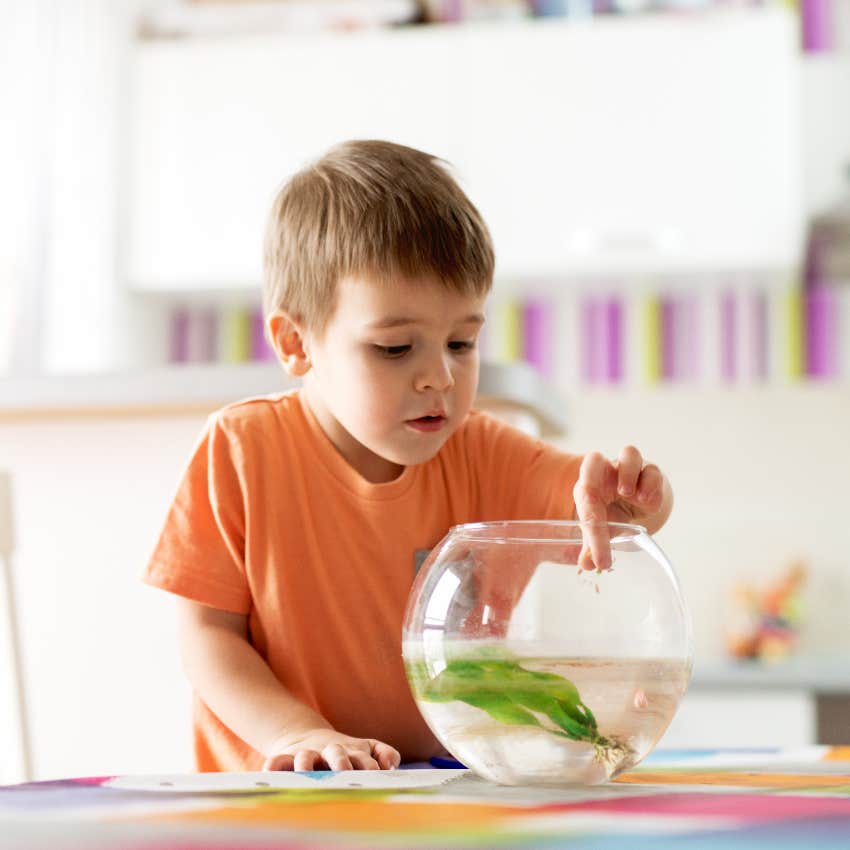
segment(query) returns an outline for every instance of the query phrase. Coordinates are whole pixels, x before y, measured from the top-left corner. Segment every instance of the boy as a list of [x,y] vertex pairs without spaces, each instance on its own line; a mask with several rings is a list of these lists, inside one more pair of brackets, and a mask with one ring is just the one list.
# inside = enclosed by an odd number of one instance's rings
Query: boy
[[[304,380],[298,391],[235,403],[211,416],[185,473],[146,573],[146,581],[179,595],[179,640],[184,668],[193,686],[195,751],[198,770],[319,769],[386,769],[443,752],[412,702],[401,659],[401,624],[418,550],[431,549],[454,524],[484,520],[562,518],[633,521],[656,531],[673,507],[667,479],[630,446],[615,461],[565,454],[471,408],[478,379],[477,339],[495,264],[489,234],[478,212],[438,160],[422,152],[386,142],[362,141],[341,144],[287,182],[274,203],[266,236],[264,302],[268,334],[286,371]],[[579,564],[603,570],[610,565],[606,536],[598,530],[587,533]]]

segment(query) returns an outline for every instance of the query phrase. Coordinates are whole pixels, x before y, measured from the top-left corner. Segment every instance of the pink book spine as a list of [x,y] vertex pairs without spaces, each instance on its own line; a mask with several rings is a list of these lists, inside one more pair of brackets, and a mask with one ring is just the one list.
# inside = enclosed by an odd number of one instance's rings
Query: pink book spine
[[[802,44],[804,51],[809,52],[828,51],[832,46],[831,32],[832,28],[832,0],[800,0]],[[847,2],[847,0],[838,0],[838,2]]]
[[805,318],[806,332],[805,336],[806,374],[812,378],[826,379],[835,378],[838,373],[838,308],[834,292],[826,285],[817,285],[807,291],[805,301]]
[[592,374],[594,383],[607,383],[608,332],[607,313],[605,301],[600,298],[595,298],[593,302],[592,321]]
[[608,300],[606,308],[607,375],[607,380],[612,383],[622,383],[624,373],[623,352],[623,308],[621,299],[615,297]]
[[258,361],[269,361],[274,359],[274,353],[265,336],[265,326],[263,314],[261,309],[257,309],[251,312],[251,359]]
[[554,364],[552,354],[553,350],[552,323],[553,306],[544,299],[528,299],[523,306],[523,359],[547,377],[552,377]]
[[682,330],[683,372],[682,377],[691,382],[698,381],[701,377],[700,353],[702,348],[702,332],[698,296],[694,293],[688,293],[682,299]]
[[589,297],[584,297],[581,302],[580,309],[580,370],[581,378],[584,383],[593,383],[595,374],[594,369],[594,354],[593,347],[594,325],[594,300]]

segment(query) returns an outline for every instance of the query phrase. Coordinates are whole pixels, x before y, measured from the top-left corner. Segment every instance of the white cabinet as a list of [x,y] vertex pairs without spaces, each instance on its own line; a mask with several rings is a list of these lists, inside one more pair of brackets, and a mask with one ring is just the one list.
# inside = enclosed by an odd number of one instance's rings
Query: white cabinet
[[678,711],[658,746],[667,749],[800,747],[817,743],[815,696],[803,689],[790,687],[782,690],[691,689],[686,695]]
[[379,32],[138,43],[135,58],[127,271],[131,287],[141,290],[187,290],[258,285],[264,217],[277,187],[287,176],[338,140],[355,137],[383,137],[426,149],[449,160],[493,229],[500,277],[596,272],[791,266],[799,255],[801,225],[797,74],[799,61],[794,18],[786,9],[759,9],[695,15],[422,27]]

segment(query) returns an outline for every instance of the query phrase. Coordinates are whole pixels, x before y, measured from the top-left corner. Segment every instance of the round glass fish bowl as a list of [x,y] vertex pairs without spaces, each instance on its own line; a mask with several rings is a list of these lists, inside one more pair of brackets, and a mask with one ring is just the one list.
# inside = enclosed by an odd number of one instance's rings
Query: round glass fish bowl
[[[615,523],[589,524],[576,521],[511,521],[460,525],[452,528],[424,562],[412,589],[403,626],[403,658],[412,693],[428,726],[452,755],[481,776],[501,784],[594,784],[605,782],[639,763],[651,751],[670,723],[688,686],[692,664],[692,640],[689,614],[671,563],[642,526]],[[610,545],[612,567],[601,572],[578,567],[584,540]]]

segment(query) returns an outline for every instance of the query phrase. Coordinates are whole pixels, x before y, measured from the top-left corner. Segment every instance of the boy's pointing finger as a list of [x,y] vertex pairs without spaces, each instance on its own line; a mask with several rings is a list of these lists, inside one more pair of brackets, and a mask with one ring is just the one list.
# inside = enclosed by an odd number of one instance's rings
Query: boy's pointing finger
[[616,485],[616,471],[612,464],[599,453],[594,452],[586,456],[581,466],[579,477],[573,492],[577,518],[583,523],[581,528],[583,543],[582,551],[579,557],[579,566],[584,569],[606,569],[611,566],[611,561],[607,523],[607,502],[613,499],[613,490]]

